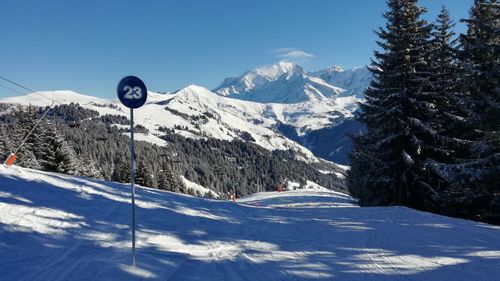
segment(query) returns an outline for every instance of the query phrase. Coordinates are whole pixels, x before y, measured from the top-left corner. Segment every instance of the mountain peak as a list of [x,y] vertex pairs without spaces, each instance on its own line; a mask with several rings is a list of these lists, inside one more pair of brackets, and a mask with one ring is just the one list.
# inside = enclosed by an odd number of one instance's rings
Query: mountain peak
[[340,66],[336,65],[334,66],[328,66],[325,70],[329,72],[344,72],[344,69]]
[[283,103],[288,104],[312,101],[324,100],[338,95],[345,91],[342,89],[329,84],[318,77],[314,77],[305,72],[302,67],[292,62],[286,61],[280,61],[274,64],[257,68],[246,72],[239,76],[225,79],[221,85],[213,91],[218,95],[262,103]]
[[288,61],[280,61],[277,63],[257,68],[247,73],[251,73],[266,77],[267,78],[271,80],[274,80],[286,73],[304,72],[303,71],[303,69],[299,66],[298,65]]
[[204,87],[195,84],[191,84],[180,90],[181,91],[199,92],[210,92],[209,90]]

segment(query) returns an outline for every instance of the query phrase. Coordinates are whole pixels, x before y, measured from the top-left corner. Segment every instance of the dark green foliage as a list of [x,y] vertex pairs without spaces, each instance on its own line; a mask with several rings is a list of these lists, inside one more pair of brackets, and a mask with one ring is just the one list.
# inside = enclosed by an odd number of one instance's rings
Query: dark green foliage
[[63,138],[57,130],[53,127],[49,127],[46,135],[44,144],[42,148],[42,154],[38,158],[44,170],[48,171],[61,173],[73,175],[78,174],[77,161],[76,156],[74,151]]
[[0,124],[0,161],[7,158],[9,154],[13,151],[12,140],[9,135],[7,130],[7,126],[3,125],[5,124]]
[[386,205],[399,204],[451,215],[495,222],[500,222],[499,204],[500,156],[498,147],[500,110],[499,76],[499,6],[496,0],[476,0],[468,22],[469,32],[461,37],[461,47],[457,57],[456,41],[452,30],[453,24],[447,11],[443,8],[432,31],[426,22],[419,19],[424,10],[418,7],[416,0],[388,0],[389,10],[385,15],[387,22],[386,28],[378,31],[382,51],[376,51],[372,69],[374,76],[371,86],[366,92],[366,102],[361,105],[362,112],[360,118],[368,129],[367,133],[354,139],[354,147],[352,153],[352,166],[348,176],[348,186],[351,194],[359,198],[362,205]]
[[169,191],[174,192],[180,192],[184,190],[185,188],[183,185],[181,180],[178,175],[174,174],[173,170],[172,169],[172,163],[168,160],[163,162],[157,176],[158,182],[158,188],[160,189]]
[[436,108],[440,97],[432,90],[428,63],[429,57],[431,26],[424,20],[420,19],[424,9],[417,6],[416,1],[410,0],[394,0],[388,2],[390,10],[384,15],[388,22],[386,29],[380,29],[377,33],[381,39],[378,43],[384,51],[374,53],[376,58],[373,69],[374,79],[366,93],[367,102],[361,105],[362,112],[360,120],[368,127],[368,132],[357,139],[353,152],[353,169],[350,176],[352,193],[370,195],[360,197],[363,204],[399,204],[422,208],[431,208],[440,197],[434,186],[435,175],[425,168],[428,157],[439,157],[439,136],[431,123],[439,112]]
[[156,185],[154,181],[154,177],[153,173],[151,169],[148,165],[141,161],[141,162],[138,163],[136,171],[135,179],[135,183],[136,183],[140,185],[148,187],[152,187]]
[[91,118],[98,117],[99,115],[97,111],[89,110],[84,110],[81,106],[77,104],[72,103],[68,105],[65,104],[57,105],[48,114],[48,119],[54,118],[58,120],[61,120],[67,123],[75,122],[79,122],[86,119]]
[[[295,159],[300,156],[293,152],[274,151],[270,152],[250,142],[236,141],[231,142],[213,139],[199,140],[189,139],[176,135],[166,129],[163,138],[168,142],[167,146],[161,147],[140,141],[136,141],[136,184],[183,193],[194,192],[186,189],[180,176],[221,194],[223,198],[228,198],[234,182],[238,182],[238,194],[243,195],[265,190],[276,190],[278,183],[284,178],[304,183],[309,180],[331,189],[345,190],[343,181],[332,174],[322,174],[318,170],[331,170],[335,167],[328,163],[309,164]],[[75,174],[101,178],[126,183],[130,183],[130,163],[129,152],[130,140],[124,129],[109,122],[126,123],[122,118],[110,115],[90,117],[86,119],[78,119],[74,116],[66,116],[73,114],[80,116],[94,116],[94,112],[75,105],[71,110],[67,107],[56,107],[50,113],[51,118],[43,126],[48,135],[56,132],[72,149],[77,162]],[[1,115],[0,119],[7,129],[8,134],[19,126],[19,112]],[[78,120],[80,128],[70,127],[66,120]],[[54,141],[53,147],[62,140],[56,137],[51,137]],[[57,168],[48,165],[46,169],[55,170]],[[32,157],[39,162],[45,158]],[[206,194],[196,194],[203,196],[211,196]],[[65,116],[60,120],[57,116]],[[47,141],[46,145],[52,143]]]
[[463,92],[470,104],[470,119],[474,129],[472,134],[467,134],[468,138],[474,142],[473,153],[466,167],[477,175],[469,182],[470,188],[454,190],[458,195],[454,201],[459,209],[468,217],[493,221],[500,223],[500,212],[498,212],[498,202],[500,202],[500,92],[500,3],[496,0],[475,0],[468,19],[464,20],[468,27],[467,33],[460,36],[461,48],[459,54],[464,79]]
[[118,182],[127,183],[131,181],[130,174],[131,169],[130,166],[130,160],[126,161],[125,161],[118,157],[115,161],[114,163],[113,172],[111,176],[111,180],[114,181]]

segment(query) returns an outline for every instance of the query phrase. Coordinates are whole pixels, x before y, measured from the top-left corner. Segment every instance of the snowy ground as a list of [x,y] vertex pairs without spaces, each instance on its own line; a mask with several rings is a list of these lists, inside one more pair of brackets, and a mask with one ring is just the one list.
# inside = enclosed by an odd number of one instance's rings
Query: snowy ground
[[6,169],[0,166],[0,280],[266,280],[500,280],[500,228],[484,224],[444,217],[400,207],[380,208],[359,208],[352,204],[351,198],[342,194],[313,190],[278,193],[260,193],[240,200],[238,204],[201,199],[142,188],[138,190],[137,210],[138,232],[137,268],[131,268],[129,226],[131,209],[128,186],[85,178],[72,177],[18,168]]

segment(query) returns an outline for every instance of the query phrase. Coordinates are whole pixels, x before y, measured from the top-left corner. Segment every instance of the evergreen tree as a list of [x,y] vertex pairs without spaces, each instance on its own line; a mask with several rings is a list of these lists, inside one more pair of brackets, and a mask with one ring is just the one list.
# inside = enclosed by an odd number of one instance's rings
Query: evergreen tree
[[452,29],[454,25],[447,10],[443,7],[438,17],[432,33],[432,48],[429,62],[431,73],[431,82],[433,89],[436,93],[437,109],[438,110],[433,126],[439,134],[441,157],[430,158],[426,161],[427,167],[439,176],[438,180],[433,183],[440,194],[439,212],[449,215],[459,216],[457,206],[453,201],[464,196],[462,191],[468,188],[467,180],[472,177],[464,166],[468,165],[474,143],[471,139],[471,133],[475,129],[468,119],[470,111],[468,107],[469,102],[463,90],[463,81],[457,57],[457,40]]
[[89,155],[86,154],[79,157],[80,161],[79,160],[80,164],[79,163],[78,168],[79,171],[82,175],[94,178],[102,178],[103,176],[97,165],[95,161],[91,159]]
[[[459,75],[457,57],[457,50],[456,46],[458,41],[455,37],[456,33],[452,30],[455,25],[450,17],[448,10],[443,6],[436,22],[433,27],[432,38],[432,46],[429,64],[430,64],[432,71],[432,83],[435,91],[449,101],[453,99],[452,95],[456,95],[460,88],[461,87],[457,87],[459,83]],[[452,112],[456,110],[450,106],[448,109]]]
[[63,138],[59,132],[53,127],[49,128],[46,140],[46,145],[42,148],[44,148],[41,161],[44,170],[49,171],[73,175],[78,174],[76,155],[74,151]]
[[4,162],[12,150],[12,146],[10,137],[7,131],[7,129],[5,125],[1,124],[0,127],[0,161]]
[[120,158],[115,158],[113,162],[114,163],[114,167],[113,172],[111,178],[112,181],[124,183],[129,183],[130,181],[130,165],[129,161],[123,160]]
[[475,143],[473,153],[467,164],[462,165],[462,170],[470,176],[469,184],[471,188],[457,191],[461,200],[457,200],[457,209],[462,209],[464,216],[480,219],[495,220],[500,223],[500,171],[500,39],[500,4],[495,0],[475,0],[468,19],[464,20],[468,27],[467,33],[460,36],[461,49],[459,53],[464,81],[463,91],[471,106],[469,121],[474,129],[470,132],[465,132],[471,141]]
[[15,113],[18,117],[19,123],[16,125],[13,137],[13,149],[17,149],[21,145],[22,145],[16,154],[17,158],[16,162],[19,166],[36,169],[40,169],[41,167],[37,157],[41,154],[40,149],[44,142],[43,137],[43,132],[40,125],[36,127],[37,121],[37,112],[35,107],[29,106],[27,108],[19,107]]
[[168,162],[164,161],[161,166],[161,170],[159,172],[157,177],[158,179],[158,188],[160,189],[169,191],[174,192],[178,192],[182,190],[182,186],[181,186],[180,182],[173,172]]
[[153,187],[155,186],[154,181],[153,174],[150,167],[143,162],[144,161],[139,161],[137,166],[135,178],[135,183],[140,184],[138,185],[149,187]]
[[442,103],[442,99],[432,88],[430,60],[432,47],[430,36],[432,27],[420,17],[426,10],[417,5],[417,0],[388,0],[389,11],[383,16],[387,19],[386,29],[381,28],[377,33],[381,40],[377,42],[382,49],[381,53],[376,50],[372,70],[374,78],[369,89],[365,92],[366,102],[361,105],[362,112],[360,118],[367,128],[367,133],[355,139],[352,156],[352,168],[348,177],[349,190],[360,198],[361,203],[366,205],[395,204],[406,205],[423,209],[437,209],[441,198],[440,191],[435,188],[441,179],[436,173],[426,167],[431,158],[441,162],[445,157],[447,152],[442,150],[444,139],[438,134],[438,124],[434,123],[436,116],[442,114],[438,107]]

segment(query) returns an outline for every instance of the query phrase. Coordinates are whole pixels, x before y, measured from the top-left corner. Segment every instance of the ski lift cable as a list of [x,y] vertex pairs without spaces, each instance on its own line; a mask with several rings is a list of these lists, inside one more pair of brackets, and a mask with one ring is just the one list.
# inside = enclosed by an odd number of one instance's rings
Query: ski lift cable
[[[23,89],[28,91],[30,92],[23,95],[27,95],[32,93],[36,95],[38,95],[46,99],[52,100],[50,101],[53,102],[55,101],[51,99],[45,96],[44,96],[36,91],[33,90],[29,88],[11,80],[2,76],[0,76],[0,80],[1,79],[7,82]],[[16,91],[14,91],[18,93],[20,92]]]
[[7,82],[17,86],[21,88],[29,91],[34,94],[38,95],[46,99],[51,100],[52,103],[57,103],[62,105],[63,103],[60,102],[56,100],[43,95],[27,87],[22,85],[19,83],[13,81],[0,75],[0,79],[1,79]]
[[[41,122],[45,117],[54,104],[54,101],[44,113],[38,120],[33,127],[28,133],[22,141],[21,143],[13,153],[10,154],[15,156],[16,154],[21,148],[35,129]],[[8,165],[7,163],[10,157],[4,162],[4,165]]]
[[[1,87],[16,93],[19,94],[23,95],[21,96],[26,96],[31,93],[25,93],[11,88],[4,85],[0,84],[0,88]],[[37,98],[33,96],[29,97],[30,98],[39,101],[48,105],[49,103],[48,101]]]

